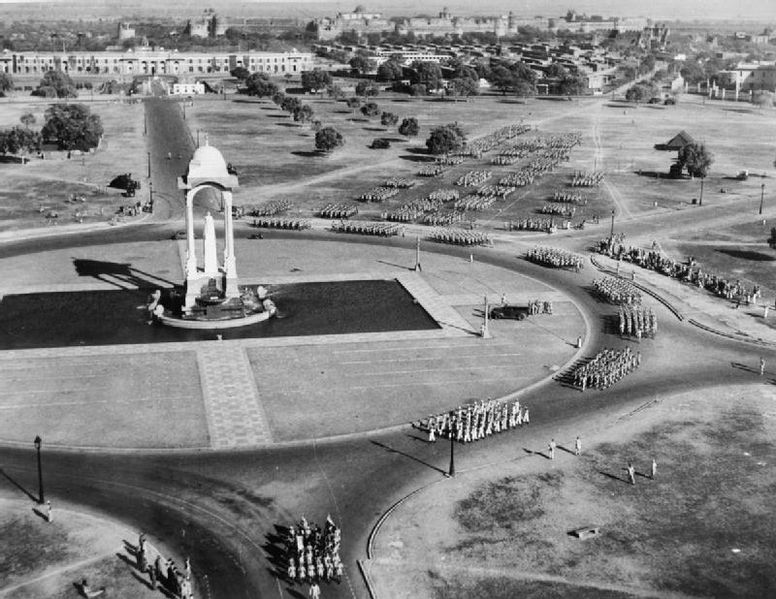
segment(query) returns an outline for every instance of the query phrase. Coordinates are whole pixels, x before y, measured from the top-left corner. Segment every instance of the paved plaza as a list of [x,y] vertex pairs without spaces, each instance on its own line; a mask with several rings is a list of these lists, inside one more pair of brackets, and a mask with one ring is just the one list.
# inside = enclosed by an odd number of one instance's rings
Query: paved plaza
[[[2,380],[0,440],[24,443],[39,433],[56,445],[109,448],[241,448],[365,432],[401,424],[477,399],[506,395],[551,375],[575,355],[574,340],[585,333],[584,322],[576,307],[561,293],[537,281],[497,267],[434,254],[423,254],[423,272],[411,271],[413,252],[389,247],[347,244],[325,241],[266,241],[259,244],[242,239],[238,246],[242,282],[276,284],[295,282],[370,279],[396,279],[441,327],[429,330],[232,340],[212,341],[15,350],[0,353],[0,376]],[[48,268],[25,270],[27,257],[0,260],[0,272],[14,273],[14,293],[135,287],[153,280],[161,269],[164,280],[180,280],[180,242],[168,241],[145,245],[149,257],[144,259],[134,243],[78,249],[79,261],[98,258],[105,263],[127,264],[131,276],[85,276],[74,267],[74,251],[63,250],[36,256]],[[524,304],[535,298],[553,301],[553,315],[536,315],[523,322],[492,321],[490,340],[479,337],[484,296],[497,303],[503,294],[509,302]],[[56,273],[47,288],[48,271]]]

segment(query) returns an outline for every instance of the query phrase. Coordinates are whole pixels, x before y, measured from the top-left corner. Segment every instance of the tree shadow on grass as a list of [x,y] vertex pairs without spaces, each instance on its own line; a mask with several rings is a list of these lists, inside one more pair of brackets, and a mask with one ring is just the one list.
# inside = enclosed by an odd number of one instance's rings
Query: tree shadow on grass
[[770,262],[776,260],[774,257],[764,253],[748,250],[723,249],[719,248],[715,250],[715,252],[724,254],[733,258],[752,261]]
[[417,155],[411,156],[406,155],[402,155],[398,157],[411,162],[424,163],[433,163],[435,159],[430,156],[421,156]]
[[302,157],[307,158],[326,156],[324,155],[326,154],[316,150],[311,151],[292,151],[291,154]]
[[364,127],[365,132],[366,131],[375,132],[385,132],[389,130],[387,128],[377,127]]
[[640,170],[642,169],[632,172],[637,175],[648,178],[665,179],[669,179],[676,180],[667,173],[663,172],[659,172],[651,170]]
[[278,127],[279,126],[294,128],[302,126],[296,123],[292,123],[280,122],[282,123],[277,123]]

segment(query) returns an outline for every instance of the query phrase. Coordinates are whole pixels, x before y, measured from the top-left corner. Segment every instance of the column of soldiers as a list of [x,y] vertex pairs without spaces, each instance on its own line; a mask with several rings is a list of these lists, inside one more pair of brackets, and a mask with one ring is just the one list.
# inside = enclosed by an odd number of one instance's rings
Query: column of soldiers
[[604,178],[604,173],[601,171],[586,172],[578,171],[573,174],[571,183],[572,187],[592,187],[600,185]]
[[629,282],[620,278],[610,277],[593,280],[593,286],[599,296],[609,303],[616,304],[636,304],[641,303],[642,296],[636,287]]
[[353,222],[348,222],[343,220],[338,223],[334,221],[331,226],[333,231],[340,232],[366,235],[385,236],[393,236],[398,234],[400,230],[399,225],[388,223],[377,223],[361,222],[357,221]]
[[639,305],[629,305],[627,306],[621,306],[619,310],[619,325],[620,335],[634,336],[640,338],[647,336],[654,338],[657,331],[657,319],[653,309]]
[[185,564],[185,572],[181,572],[173,560],[169,559],[163,564],[163,557],[158,552],[153,563],[149,563],[149,551],[146,545],[146,534],[140,533],[138,544],[135,554],[138,569],[148,575],[151,589],[155,590],[160,587],[174,597],[182,599],[193,599],[191,564],[187,557]]
[[260,228],[273,228],[295,230],[311,229],[311,224],[309,220],[296,218],[270,217],[260,217],[253,220],[253,226]]
[[288,200],[273,200],[265,204],[248,206],[243,207],[243,211],[250,216],[259,217],[272,216],[291,209],[294,205]]
[[492,172],[488,170],[472,170],[462,175],[456,180],[454,184],[460,186],[477,186],[482,184],[492,176]]
[[628,347],[619,350],[603,348],[591,361],[576,368],[571,374],[572,380],[574,385],[584,391],[588,388],[605,389],[619,381],[639,366],[641,361],[641,352],[634,352]]
[[399,194],[399,189],[394,187],[377,186],[362,194],[357,198],[361,201],[378,202],[382,202],[391,198]]
[[341,538],[340,530],[329,515],[322,530],[318,525],[309,523],[304,516],[296,526],[290,525],[285,539],[287,568],[285,573],[290,581],[297,581],[301,583],[310,582],[333,581],[340,582],[343,575],[343,566],[339,554]]
[[317,215],[322,218],[335,219],[345,219],[358,214],[358,207],[340,203],[330,203],[319,210]]
[[524,218],[511,221],[505,223],[505,228],[509,231],[517,230],[540,231],[551,233],[556,231],[557,227],[554,219],[550,218]]
[[463,229],[446,229],[436,229],[431,233],[430,238],[438,242],[452,244],[469,246],[474,245],[486,245],[491,243],[490,237],[484,232],[461,230]]
[[438,436],[464,443],[474,442],[494,434],[506,431],[530,423],[529,408],[521,406],[520,401],[504,402],[493,399],[487,399],[462,406],[442,414],[429,416],[425,421],[417,423],[418,428],[427,431],[430,443],[435,441]]
[[526,257],[529,261],[546,266],[558,268],[572,268],[578,272],[583,266],[583,257],[573,253],[562,249],[544,246],[536,246],[527,252]]
[[706,290],[722,298],[748,303],[757,302],[762,292],[758,285],[747,286],[738,279],[733,280],[704,270],[691,258],[685,262],[679,262],[663,254],[659,250],[655,244],[651,250],[634,247],[626,247],[623,243],[623,237],[614,239],[608,238],[599,242],[597,251],[614,259],[628,261],[639,266],[682,281]]

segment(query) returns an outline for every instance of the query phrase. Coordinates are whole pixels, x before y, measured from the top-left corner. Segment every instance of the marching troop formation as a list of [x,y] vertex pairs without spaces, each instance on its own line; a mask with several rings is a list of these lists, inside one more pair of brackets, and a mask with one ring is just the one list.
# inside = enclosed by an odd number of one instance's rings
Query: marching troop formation
[[491,196],[485,197],[477,195],[469,195],[455,202],[454,209],[460,212],[473,211],[481,211],[490,207],[496,200],[496,196]]
[[556,216],[560,216],[566,218],[571,218],[575,215],[576,211],[576,207],[572,206],[552,204],[545,204],[540,210],[540,214],[548,214]]
[[521,406],[519,399],[508,403],[493,399],[488,399],[461,406],[454,410],[437,415],[428,416],[427,420],[412,424],[427,432],[429,441],[434,442],[437,437],[451,438],[460,443],[467,443],[477,441],[493,434],[503,432],[530,423],[529,408]]
[[399,188],[393,187],[377,186],[359,196],[359,201],[380,202],[385,201],[399,194]]
[[340,530],[329,516],[322,530],[318,525],[310,523],[303,517],[296,527],[289,526],[285,539],[287,571],[287,577],[290,581],[307,582],[326,582],[333,581],[340,582],[343,575],[343,566],[339,554],[341,538]]
[[551,219],[524,218],[511,221],[505,223],[505,228],[509,231],[517,230],[538,231],[552,233],[556,231],[557,229],[554,219],[550,218]]
[[340,221],[339,223],[333,222],[331,226],[332,230],[337,232],[388,237],[397,235],[400,229],[399,225],[388,223],[382,223],[354,222]]
[[293,204],[288,200],[273,200],[264,204],[256,206],[243,206],[243,211],[250,216],[259,217],[272,216],[286,211],[292,208]]
[[588,202],[586,197],[579,192],[562,192],[555,190],[551,201],[559,203],[567,203],[581,205],[587,205]]
[[605,277],[593,281],[594,290],[607,302],[613,304],[634,304],[641,303],[642,298],[641,294],[635,286],[624,279],[611,277]]
[[490,237],[486,233],[480,232],[470,231],[459,229],[443,229],[434,229],[429,237],[433,240],[442,243],[470,246],[475,245],[487,245],[491,243]]
[[464,217],[463,212],[455,211],[449,212],[428,214],[423,218],[423,223],[430,226],[448,226],[462,221]]
[[732,281],[727,278],[705,271],[692,259],[684,263],[679,262],[664,255],[658,250],[645,250],[641,248],[626,247],[622,244],[622,240],[607,238],[598,243],[598,252],[613,258],[630,262],[645,268],[680,280],[708,291],[720,297],[730,300],[747,303],[756,302],[762,293],[758,285],[747,286],[737,279]]
[[453,183],[458,186],[477,186],[482,184],[492,176],[492,172],[488,170],[472,170],[462,175]]
[[317,215],[321,218],[334,219],[345,219],[358,214],[358,207],[340,203],[329,203],[318,211]]
[[584,391],[588,388],[604,389],[614,384],[636,369],[641,363],[641,352],[634,352],[628,347],[618,350],[605,348],[590,361],[578,367],[570,374],[574,385]]
[[309,220],[305,219],[276,217],[264,217],[262,218],[255,218],[253,221],[253,226],[260,228],[272,228],[294,230],[300,230],[312,228]]
[[619,327],[620,335],[634,336],[640,339],[646,336],[654,338],[657,331],[657,317],[652,309],[639,305],[629,305],[625,306],[621,306],[618,313],[619,319]]
[[583,257],[568,251],[557,248],[542,246],[536,246],[527,252],[526,257],[529,261],[546,266],[558,268],[574,268],[577,272],[583,267]]
[[584,172],[580,171],[576,171],[572,177],[571,186],[574,187],[594,187],[600,185],[604,178],[604,173],[601,171]]
[[407,189],[415,186],[416,182],[412,180],[402,177],[393,177],[383,182],[383,187],[402,189]]
[[459,193],[455,190],[449,190],[439,189],[430,193],[426,198],[414,200],[401,206],[396,210],[389,212],[383,212],[380,217],[384,220],[400,222],[409,222],[418,218],[424,214],[436,212],[443,204],[459,199]]

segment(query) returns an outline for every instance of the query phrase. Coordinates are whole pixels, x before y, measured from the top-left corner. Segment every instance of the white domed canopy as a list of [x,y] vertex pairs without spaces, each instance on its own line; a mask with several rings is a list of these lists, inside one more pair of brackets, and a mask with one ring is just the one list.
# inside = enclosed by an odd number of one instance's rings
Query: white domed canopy
[[228,172],[226,162],[218,148],[206,144],[196,149],[190,162],[185,176],[181,177],[184,188],[191,188],[203,183],[216,183],[227,188],[237,187],[237,177]]

